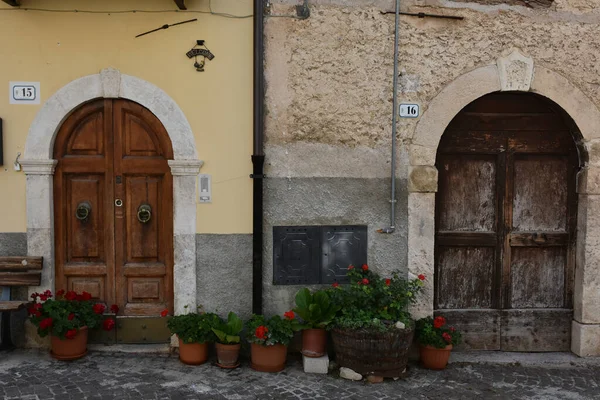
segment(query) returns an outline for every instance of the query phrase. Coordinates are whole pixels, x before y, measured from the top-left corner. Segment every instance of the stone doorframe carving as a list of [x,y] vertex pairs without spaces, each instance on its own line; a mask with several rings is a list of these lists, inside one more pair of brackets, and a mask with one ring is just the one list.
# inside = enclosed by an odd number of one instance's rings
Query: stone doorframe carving
[[464,107],[481,96],[498,91],[513,90],[536,93],[550,99],[560,106],[574,121],[582,136],[578,145],[581,160],[586,162],[577,177],[578,208],[577,255],[574,288],[574,313],[571,350],[579,356],[600,356],[600,109],[578,88],[561,75],[540,65],[535,65],[533,60],[514,50],[493,64],[475,69],[457,78],[442,90],[430,103],[416,127],[409,150],[408,209],[408,269],[411,274],[423,273],[427,275],[425,294],[413,309],[414,316],[420,317],[433,314],[434,241],[435,229],[435,195],[438,177],[435,161],[439,141],[446,128],[455,115]]
[[190,305],[194,310],[196,305],[196,205],[195,200],[196,192],[195,181],[203,162],[198,159],[193,133],[187,119],[175,101],[162,90],[151,83],[135,77],[122,74],[117,70],[109,68],[96,74],[83,77],[69,83],[54,94],[46,101],[31,124],[25,146],[25,157],[20,161],[26,176],[27,216],[27,255],[44,256],[41,287],[30,288],[30,292],[49,289],[55,290],[53,202],[53,175],[57,161],[52,159],[54,139],[62,123],[79,105],[97,98],[123,98],[139,103],[155,114],[165,127],[172,143],[174,159],[168,161],[173,177],[174,237],[174,314],[183,314],[185,305]]

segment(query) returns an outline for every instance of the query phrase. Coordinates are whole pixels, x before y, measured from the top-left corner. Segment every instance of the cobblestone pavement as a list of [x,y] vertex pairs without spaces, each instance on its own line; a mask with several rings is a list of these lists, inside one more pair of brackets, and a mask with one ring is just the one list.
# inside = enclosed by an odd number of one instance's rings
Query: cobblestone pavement
[[406,378],[395,381],[390,379],[378,384],[342,380],[334,371],[327,376],[304,374],[299,359],[290,359],[285,371],[275,374],[261,373],[251,370],[245,362],[236,370],[223,370],[209,363],[199,366],[182,365],[175,356],[92,352],[83,359],[71,362],[62,362],[51,359],[47,353],[28,350],[0,351],[0,399],[253,399],[480,399],[600,399],[600,367],[596,365],[536,366],[453,363],[443,372],[428,371],[411,364]]

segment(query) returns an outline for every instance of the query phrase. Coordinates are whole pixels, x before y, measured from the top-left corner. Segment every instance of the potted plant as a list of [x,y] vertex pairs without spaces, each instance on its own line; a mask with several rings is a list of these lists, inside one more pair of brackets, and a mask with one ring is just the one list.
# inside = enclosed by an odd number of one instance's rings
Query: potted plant
[[218,362],[217,365],[223,368],[235,368],[239,365],[240,339],[240,334],[243,328],[243,321],[233,312],[229,312],[227,322],[220,320],[212,330],[216,336],[217,340],[215,344]]
[[287,355],[287,347],[293,335],[292,321],[294,317],[294,312],[287,312],[284,318],[277,316],[266,318],[261,315],[253,315],[247,323],[248,336],[248,340],[251,344],[251,368],[263,372],[277,372],[284,369]]
[[219,317],[213,313],[202,313],[190,312],[192,313],[183,314],[170,317],[167,322],[167,326],[172,334],[177,335],[179,342],[179,358],[182,363],[193,365],[199,365],[205,362],[208,358],[208,342],[214,341],[214,334],[212,329],[219,321]]
[[360,269],[350,265],[347,274],[351,283],[347,285],[334,284],[328,291],[333,304],[341,307],[332,324],[332,337],[337,361],[340,366],[349,368],[362,374],[390,377],[399,377],[404,372],[408,359],[408,350],[412,342],[414,331],[414,323],[406,307],[416,300],[416,296],[423,286],[424,275],[408,280],[401,277],[398,272],[393,272],[389,278],[384,278],[369,269],[365,263]]
[[459,344],[461,340],[461,333],[453,327],[446,324],[446,319],[441,316],[435,318],[429,317],[423,318],[417,321],[416,328],[417,342],[419,343],[421,364],[427,369],[441,370],[445,368],[448,362],[453,345]]
[[[114,328],[114,318],[105,319],[104,314],[106,308],[104,304],[94,302],[90,293],[84,291],[80,294],[73,291],[58,290],[54,299],[51,291],[47,290],[42,293],[34,293],[30,296],[34,301],[28,309],[29,319],[37,329],[38,334],[43,337],[50,335],[52,357],[61,360],[73,360],[83,357],[87,352],[87,344],[88,330],[101,326],[108,331]],[[118,313],[118,305],[112,305],[110,309],[113,314]]]
[[325,329],[331,322],[341,307],[332,303],[327,292],[323,290],[318,290],[313,295],[307,287],[298,291],[295,297],[296,307],[292,310],[302,319],[302,323],[297,322],[293,325],[294,329],[302,329],[302,354],[308,357],[320,357],[324,355],[326,351],[327,333]]

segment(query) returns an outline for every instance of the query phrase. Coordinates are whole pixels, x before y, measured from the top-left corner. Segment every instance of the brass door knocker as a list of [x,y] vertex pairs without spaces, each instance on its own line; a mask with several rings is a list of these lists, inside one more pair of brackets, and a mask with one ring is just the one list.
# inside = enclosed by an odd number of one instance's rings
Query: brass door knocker
[[86,221],[88,218],[91,211],[91,206],[89,202],[85,201],[80,203],[79,203],[76,209],[76,213],[75,214],[77,219],[81,221]]
[[142,223],[146,223],[150,221],[151,217],[151,206],[147,204],[141,204],[138,209],[137,216],[138,220]]

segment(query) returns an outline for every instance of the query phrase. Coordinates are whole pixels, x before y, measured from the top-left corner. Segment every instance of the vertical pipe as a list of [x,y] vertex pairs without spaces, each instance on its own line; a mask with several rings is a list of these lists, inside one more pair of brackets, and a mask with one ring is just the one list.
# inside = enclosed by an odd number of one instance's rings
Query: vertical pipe
[[254,0],[253,39],[254,60],[253,73],[253,105],[254,109],[253,122],[253,154],[251,158],[253,165],[253,173],[251,177],[253,181],[253,237],[252,304],[252,312],[256,314],[262,314],[263,306],[263,283],[262,279],[263,269],[263,203],[264,153],[263,144],[264,122],[264,27],[263,0]]

